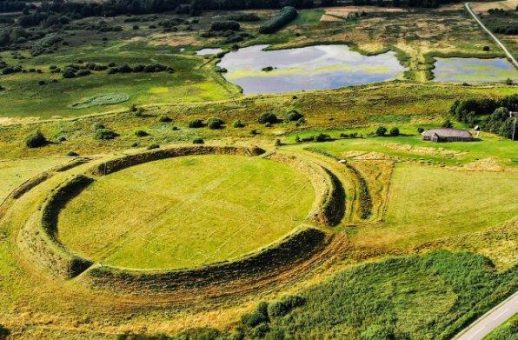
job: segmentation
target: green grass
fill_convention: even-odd
[[[120,46],[112,45],[104,48],[96,47],[78,48],[73,54],[66,50],[51,56],[44,55],[22,62],[25,68],[42,68],[44,74],[28,73],[14,74],[2,77],[2,84],[7,90],[0,92],[0,102],[9,103],[9,108],[0,112],[1,117],[35,117],[48,118],[57,116],[66,117],[95,113],[101,111],[119,110],[128,108],[132,104],[171,104],[181,102],[195,102],[226,99],[238,94],[230,85],[225,85],[219,75],[212,71],[211,66],[202,67],[206,62],[204,58],[177,54],[170,48],[154,48],[135,43],[131,43]],[[108,74],[104,70],[85,77],[63,79],[61,75],[49,73],[48,67],[53,64],[62,68],[71,63],[76,63],[78,59],[88,62],[93,62],[106,65],[114,61],[118,66],[126,63],[130,65],[160,63],[173,67],[176,73],[171,74],[166,72],[150,73]],[[123,93],[129,95],[129,100],[123,103],[100,107],[96,106],[79,109],[70,109],[71,105],[89,97],[101,96],[111,93]],[[46,81],[45,85],[38,85],[39,80]],[[56,83],[49,80],[58,79]]]
[[[318,25],[322,16],[325,12],[325,10],[321,9],[310,9],[308,10],[300,10],[298,16],[293,22],[293,24],[300,25]]]
[[[516,314],[503,324],[497,328],[485,337],[484,336],[484,340],[514,340],[518,339],[518,314]]]
[[[393,234],[396,239],[400,238],[402,243],[422,242],[430,239],[478,231],[485,228],[496,226],[512,218],[518,214],[518,202],[514,199],[518,194],[518,173],[475,171],[463,171],[408,164],[397,166],[392,181],[384,229],[385,234]]]
[[[0,202],[13,190],[27,180],[36,175],[55,166],[66,162],[66,157],[48,157],[50,158],[35,159],[4,161],[0,161],[0,171],[2,179],[0,182]]]
[[[394,119],[391,123],[387,121],[366,127],[350,129],[309,129],[305,131],[295,132],[288,136],[288,141],[293,142],[297,136],[305,138],[322,133],[328,134],[334,138],[340,138],[340,132],[349,134],[355,132],[368,138],[362,138],[336,141],[332,143],[302,144],[295,147],[305,147],[309,146],[318,148],[339,158],[348,158],[352,152],[365,153],[375,152],[382,153],[395,159],[401,158],[407,160],[430,162],[437,165],[448,165],[453,166],[474,163],[480,160],[492,160],[503,166],[518,166],[518,158],[516,154],[516,143],[485,132],[480,134],[481,141],[466,143],[461,142],[449,143],[434,143],[423,141],[417,131],[417,127],[430,128],[439,126],[440,120],[435,123],[425,122],[418,124],[401,123],[406,117],[402,115]],[[368,137],[369,134],[373,133],[378,125],[386,126],[389,130],[396,125],[404,135],[397,137]]]
[[[267,160],[233,156],[212,156],[185,157],[154,162],[129,168],[101,179],[71,202],[61,214],[59,225],[59,237],[70,248],[94,260],[116,266],[138,268],[178,268],[191,267],[238,257],[274,242],[302,223],[309,212],[313,201],[313,189],[307,177],[286,166]]]
[[[468,253],[454,253],[439,251],[422,257],[414,256],[392,259],[378,263],[365,265],[339,273],[335,277],[300,294],[306,298],[306,304],[293,310],[290,314],[270,321],[271,333],[282,333],[291,338],[337,338],[360,339],[408,338],[417,339],[449,339],[466,324],[486,311],[492,304],[501,300],[516,289],[516,268],[499,274],[485,257]]]

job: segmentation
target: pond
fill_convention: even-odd
[[[509,78],[513,80],[518,80],[518,71],[507,59],[503,58],[482,59],[478,58],[436,58],[434,73],[434,81],[439,82],[465,82],[469,83],[496,82],[502,82]]]
[[[215,55],[223,51],[221,48],[203,48],[205,49],[198,50],[196,53],[196,55],[202,56],[211,55]]]
[[[358,85],[397,79],[402,79],[405,68],[401,65],[392,51],[373,56],[367,56],[351,50],[347,45],[318,45],[300,48],[266,51],[267,45],[257,45],[231,52],[226,54],[218,65],[228,71],[224,75],[227,80],[240,86],[245,94],[256,94],[279,93],[304,90],[331,89],[354,85]]]

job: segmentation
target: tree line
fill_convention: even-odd
[[[518,95],[512,95],[498,99],[487,98],[477,99],[469,99],[455,102],[450,109],[450,113],[458,120],[467,124],[472,127],[478,126],[483,130],[498,134],[507,138],[512,138],[514,129],[516,128],[516,122],[517,118],[512,116],[510,112],[518,112]]]

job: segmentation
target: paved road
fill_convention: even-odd
[[[517,292],[494,308],[485,314],[453,338],[455,340],[480,340],[482,339],[493,330],[502,324],[514,315],[518,313],[518,292]]]
[[[488,33],[493,40],[498,44],[505,53],[510,61],[511,61],[516,68],[518,68],[518,62],[506,47],[482,22],[472,9],[469,3],[465,3],[465,7],[467,10],[478,23],[486,33]]]

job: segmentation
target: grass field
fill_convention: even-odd
[[[267,245],[281,238],[304,221],[311,208],[314,199],[312,185],[305,176],[286,166],[267,160],[233,156],[196,156],[154,162],[129,168],[101,179],[71,202],[62,213],[59,223],[59,236],[64,243],[81,254],[105,264],[136,268],[186,268],[236,258]]]
[[[518,213],[518,203],[514,198],[518,193],[518,173],[500,172],[448,170],[444,169],[414,165],[402,165],[396,167],[392,181],[386,219],[385,233],[397,235],[405,243],[418,243],[427,239],[478,231],[485,228],[496,226],[513,217]]]
[[[207,38],[212,22],[229,20],[229,12],[205,12],[197,18],[172,13],[75,19],[58,31],[63,41],[41,55],[31,56],[30,49],[41,41],[22,39],[0,53],[0,58],[9,65],[42,70],[0,75],[0,164],[0,202],[22,182],[78,155],[93,158],[90,162],[70,169],[52,172],[52,176],[15,199],[4,200],[0,221],[0,338],[69,339],[161,338],[196,339],[304,339],[309,338],[386,339],[448,339],[517,289],[518,205],[518,144],[484,131],[471,143],[431,143],[422,141],[417,129],[440,127],[455,100],[497,98],[518,93],[516,84],[450,84],[429,82],[435,56],[467,56],[487,58],[501,54],[494,44],[458,3],[436,9],[399,10],[369,6],[365,16],[345,18],[361,8],[350,6],[332,9],[331,21],[321,20],[325,9],[300,10],[298,18],[273,35],[258,34],[258,26],[279,10],[252,10],[262,21],[241,22],[240,38],[226,31]],[[33,257],[26,249],[41,230],[42,207],[59,185],[80,173],[95,177],[95,182],[66,204],[59,214],[57,237],[67,249],[102,264],[137,269],[140,279],[151,273],[145,271],[190,268],[239,258],[273,244],[309,222],[308,215],[321,195],[328,194],[330,185],[318,186],[309,172],[321,167],[329,171],[335,188],[344,188],[346,212],[338,225],[325,228],[325,239],[308,259],[294,259],[281,268],[269,268],[264,275],[252,267],[250,276],[215,284],[209,274],[207,287],[195,280],[175,291],[153,291],[124,293],[116,280],[110,287],[92,285],[96,265],[69,281],[56,276],[36,257],[49,255],[37,248]],[[234,48],[268,43],[274,49],[340,42],[368,55],[394,50],[401,63],[410,68],[405,80],[331,90],[267,95],[245,96],[216,71],[216,56],[197,56],[195,51],[207,47]],[[171,147],[191,145],[195,139],[209,146],[261,147],[268,152],[312,163],[313,167],[293,167],[260,157],[211,155],[174,158],[134,166],[106,176],[92,175],[88,170],[109,159],[142,152],[151,146],[159,153]],[[175,72],[107,74],[106,70],[68,80],[50,70],[51,64],[62,68],[79,61],[132,66],[159,63],[173,68]],[[225,121],[219,129],[188,127],[193,119],[207,120],[213,116]],[[492,339],[509,338],[515,335],[516,317],[495,331]],[[39,129],[49,141],[44,147],[28,148],[24,140]],[[375,137],[377,127],[400,128],[399,137]],[[101,125],[118,135],[110,140],[95,139]],[[268,111],[280,118],[273,124],[258,123],[258,117]],[[330,142],[299,142],[321,134],[330,135]],[[368,190],[370,215],[362,219],[362,204]],[[161,20],[182,19],[168,30],[160,25]],[[298,122],[287,119],[294,109],[304,116]],[[504,38],[512,51],[518,46],[512,35]],[[326,201],[330,214],[340,209]],[[61,260],[50,257],[46,264],[59,264]],[[343,133],[361,135],[357,138],[343,138]],[[117,279],[130,281],[125,271]],[[496,4],[476,4],[487,9]],[[469,128],[454,120],[455,127]],[[104,20],[104,28],[95,27]]]
[[[66,157],[54,157],[50,158],[9,161],[0,161],[0,172],[2,176],[2,181],[0,181],[0,202],[14,189],[21,184],[32,177],[59,164],[66,163]]]

